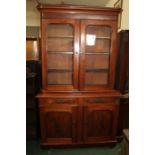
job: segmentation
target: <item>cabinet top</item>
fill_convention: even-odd
[[[91,12],[92,10],[95,14],[96,10],[98,12],[110,12],[117,13],[117,14],[121,12],[121,8],[117,8],[103,7],[91,7],[87,6],[73,5],[68,5],[64,4],[58,5],[50,5],[44,4],[40,4],[37,6],[38,10],[43,11],[58,10],[75,11],[79,12],[80,11],[86,12],[89,11]]]

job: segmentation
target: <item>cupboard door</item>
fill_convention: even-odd
[[[42,40],[42,54],[43,52],[42,60],[43,66],[42,64],[43,80],[43,87],[46,87],[51,90],[76,90],[78,86],[78,65],[79,43],[79,24],[77,20],[71,19],[48,19],[44,21],[43,20],[42,32],[45,32],[41,35],[43,35]]]
[[[77,136],[76,138],[77,120],[77,111],[78,109],[76,105],[64,104],[62,103],[56,104],[55,103],[49,104],[48,101],[46,105],[46,102],[44,107],[42,103],[40,105],[40,117],[41,133],[41,137],[42,145],[47,145],[45,144],[54,145],[61,144],[59,145],[67,144],[71,144],[76,142]]]
[[[116,139],[115,138],[117,127],[118,108],[118,105],[114,103],[102,103],[96,104],[98,103],[94,103],[92,104],[86,105],[84,108],[84,142],[87,143],[103,143],[107,141],[111,141]]]
[[[117,26],[115,21],[111,21],[91,20],[82,20],[81,25],[81,42],[80,63],[80,89],[83,90],[92,90],[99,91],[104,89],[111,88],[114,86],[114,79],[115,72],[114,74],[115,67],[116,47],[116,38]]]

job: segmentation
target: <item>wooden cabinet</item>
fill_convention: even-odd
[[[41,132],[41,145],[65,145],[98,144],[116,142],[117,121],[118,117],[119,101],[120,93],[114,89],[116,60],[117,52],[117,20],[120,9],[100,8],[95,8],[79,6],[53,5],[39,5],[38,8],[41,14],[41,47],[42,69],[42,90],[38,95],[39,101]]]

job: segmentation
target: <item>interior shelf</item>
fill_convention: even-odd
[[[73,85],[71,83],[65,84],[60,84],[48,83],[48,85],[59,86],[68,86]]]
[[[96,37],[96,39],[109,39],[110,41],[111,37]]]
[[[89,55],[93,54],[96,55],[100,54],[109,55],[110,54],[110,50],[109,52],[86,52],[86,54],[91,54]]]
[[[73,54],[73,52],[71,51],[47,51],[49,55],[50,54]]]
[[[108,72],[110,70],[108,69],[86,69],[86,72]]]
[[[107,84],[98,84],[86,83],[85,86],[102,86],[100,85],[104,86],[107,86]]]
[[[49,36],[46,38],[51,39],[58,38],[69,39],[67,38],[71,39],[75,37],[73,36]]]
[[[68,72],[72,72],[72,70],[70,69],[48,69],[48,72],[62,72],[63,73]]]

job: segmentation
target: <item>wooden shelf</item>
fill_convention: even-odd
[[[47,51],[49,55],[50,54],[73,54],[73,52],[69,51]]]
[[[105,84],[96,84],[90,83],[86,83],[85,86],[108,86]]]
[[[86,69],[86,72],[108,72],[110,70],[108,69]]]
[[[111,40],[111,37],[96,37],[96,39],[106,39]]]
[[[96,55],[100,54],[104,55],[102,54],[106,55],[110,55],[110,51],[108,52],[86,52],[86,54],[90,55],[88,54],[92,55],[90,54]]]
[[[63,39],[73,39],[75,37],[73,36],[50,36],[46,38],[51,39],[60,38]]]
[[[64,73],[68,72],[72,72],[72,70],[68,69],[48,69],[48,72],[57,72],[62,73],[60,72]]]
[[[73,83],[63,84],[58,84],[48,83],[48,85],[59,86],[65,86],[63,85],[67,86],[71,86],[72,84]]]

